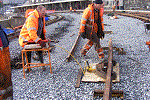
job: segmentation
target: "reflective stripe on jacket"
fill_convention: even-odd
[[[30,9],[26,10],[25,14],[25,18],[27,18],[32,12],[33,14],[34,9]]]
[[[38,24],[39,22],[38,21],[39,15],[37,11],[38,10],[34,10],[28,17],[25,22],[21,30],[19,38],[19,43],[23,48],[25,44],[25,43],[22,42],[25,41],[35,41],[36,43],[40,40],[42,39],[40,38],[39,38],[37,34],[38,28]],[[45,16],[43,19],[43,29],[44,39],[45,37],[45,32],[46,34],[45,25]]]
[[[85,27],[89,28],[88,29],[87,31],[89,32],[89,30],[92,31],[92,27],[93,27],[95,32],[97,33],[98,29],[97,25],[98,24],[94,23],[94,11],[93,4],[91,4],[84,10],[81,21],[80,30],[81,33],[86,31]],[[102,23],[103,21],[103,17],[102,19],[103,15],[103,8],[100,9],[100,15],[99,13],[101,20],[102,26],[102,30],[104,30],[104,24]]]

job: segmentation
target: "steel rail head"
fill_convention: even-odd
[[[80,34],[79,34],[76,39],[74,45],[73,45],[71,50],[70,51],[70,52],[67,57],[66,60],[67,58],[67,62],[70,62],[72,57],[70,56],[73,55],[75,51],[80,40],[80,36],[81,38]]]
[[[112,79],[111,76],[113,68],[112,65],[112,57],[113,59],[112,52],[112,41],[113,40],[109,39],[109,51],[108,64],[107,74],[106,78],[105,87],[104,91],[103,100],[110,100],[112,95],[112,91],[111,87],[112,83]]]

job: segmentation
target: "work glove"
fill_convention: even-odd
[[[105,35],[105,34],[102,30],[101,34],[97,33],[98,38],[104,39]]]
[[[84,39],[86,38],[85,32],[80,32],[81,37]]]
[[[41,44],[39,45],[43,48],[44,47],[46,47],[46,43],[44,41],[40,40],[36,43]]]
[[[104,39],[105,35],[105,34],[102,30],[102,39]]]

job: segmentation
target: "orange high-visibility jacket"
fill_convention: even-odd
[[[70,11],[72,11],[72,7],[70,7]]]
[[[23,43],[23,41],[33,41],[37,43],[40,39],[41,40],[42,39],[37,36],[38,26],[38,21],[39,15],[36,9],[33,11],[34,12],[30,14],[26,20],[25,23],[22,28],[20,34],[19,39],[19,43],[23,48],[26,43]],[[45,37],[45,32],[46,34],[45,25],[45,16],[43,19],[43,29],[44,39]]]
[[[89,4],[91,5],[87,5],[89,6],[84,10],[81,21],[80,30],[81,33],[86,31],[85,27],[89,28],[88,29],[89,34],[90,33],[92,32],[92,28],[93,26],[93,30],[97,33],[98,29],[98,27],[95,21],[95,24],[94,21],[94,11],[93,4]],[[102,27],[102,32],[104,29],[104,24],[102,23],[103,21],[103,17],[102,19],[103,15],[103,8],[100,9],[100,14],[99,14],[101,19]],[[90,29],[90,32],[89,31]]]

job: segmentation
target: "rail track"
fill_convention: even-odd
[[[146,23],[150,23],[150,13],[142,13],[138,12],[126,13],[120,13],[118,12],[115,14],[119,15],[131,17],[136,18]]]
[[[107,75],[106,77],[105,88],[104,90],[94,90],[94,95],[93,95],[94,97],[99,96],[103,97],[104,100],[110,100],[112,96],[114,97],[116,96],[121,98],[122,99],[125,97],[123,96],[124,94],[123,90],[113,90],[111,89],[112,81],[111,74],[113,69],[112,64],[112,53],[113,49],[119,52],[117,53],[120,54],[126,54],[126,52],[122,49],[124,48],[120,48],[112,47],[112,42],[110,39],[109,46],[110,47],[103,47],[104,50],[107,50],[105,49],[109,50],[108,66]],[[146,13],[142,14],[144,13],[133,12],[135,13],[125,13],[117,12],[116,14],[120,15],[125,16],[136,18],[143,21],[145,23],[149,23],[150,21],[150,17],[148,12],[148,14]],[[72,59],[71,54],[72,56],[75,52],[75,48],[76,49],[81,37],[82,36],[78,35],[73,46],[72,47],[71,51],[70,49],[70,54],[68,54],[67,59],[66,57],[67,61],[71,61],[71,57]],[[78,74],[75,87],[77,88],[80,87],[81,78],[83,77],[83,74],[81,69],[80,68]],[[110,32],[105,31],[106,34],[112,33]]]
[[[112,90],[111,87],[112,82],[111,75],[112,70],[113,70],[111,66],[112,66],[112,53],[113,49],[119,52],[117,53],[120,54],[125,54],[125,53],[123,49],[124,48],[120,48],[112,47],[112,43],[110,40],[109,45],[109,47],[103,47],[104,51],[105,49],[108,50],[109,50],[108,66],[107,74],[108,73],[106,77],[107,77],[106,79],[107,81],[105,83],[105,89],[103,90],[98,90],[100,89],[94,90],[94,97],[97,96],[104,96],[104,100],[108,100],[112,97],[110,96],[118,96],[123,97],[123,93],[125,93],[121,90]],[[71,61],[71,59],[72,57],[70,56],[74,54],[79,42],[81,37],[79,36],[81,35],[78,35],[75,41],[73,46],[70,51],[70,53],[67,57],[67,61]],[[81,78],[83,74],[80,68],[78,74],[77,78],[76,87],[79,87],[80,85]],[[61,18],[61,19],[60,18],[59,20],[60,16],[57,16],[56,14],[56,20],[52,20],[46,23],[46,25],[49,25],[60,20],[62,19],[63,18],[61,15]],[[10,35],[9,39],[12,40],[14,38],[18,37],[18,35],[15,37],[16,36],[12,36],[15,34],[10,34],[9,37]],[[105,31],[106,34],[110,34],[112,32]],[[122,13],[123,16],[125,16],[125,14],[127,13]],[[126,14],[129,14],[131,18],[132,17],[134,16],[132,16],[128,13]],[[20,31],[18,29],[18,33],[16,34],[19,34]],[[145,20],[146,19],[147,22],[146,16],[145,19],[142,20]],[[143,17],[143,16],[140,17],[142,17],[141,20]],[[116,12],[119,13],[121,12]],[[136,16],[138,15],[134,15]],[[133,17],[135,18],[137,17]]]
[[[120,11],[112,12],[116,15],[118,15],[130,17],[138,19],[144,22],[145,30],[146,35],[150,29],[150,12],[146,11],[148,12],[142,11],[131,11],[127,10],[127,12],[125,9],[124,11]],[[106,11],[103,13],[108,14],[110,13],[111,15],[112,11]]]
[[[138,11],[132,11],[128,10],[124,10],[122,11],[115,11],[114,14],[119,15],[130,17],[136,18],[140,20],[141,20],[146,23],[150,23],[150,12],[146,12],[142,11],[144,12],[140,11],[142,12]],[[108,10],[110,11],[104,11],[104,14],[108,14],[114,12],[112,11]]]
[[[114,63],[113,62],[113,52],[112,41],[113,40],[109,39],[109,43],[108,52],[109,56],[108,57],[108,65],[106,73],[107,73],[106,75],[105,86],[104,90],[100,90],[98,89],[94,90],[93,98],[94,96],[94,98],[98,96],[101,97],[103,97],[104,100],[111,100],[112,97],[120,97],[120,99],[123,99],[124,98],[124,94],[123,90],[112,90],[112,80],[113,80],[112,76]],[[82,78],[85,73],[82,72],[81,68],[80,68],[78,73],[76,83],[75,88],[79,88],[80,87],[80,83],[82,79]],[[102,64],[98,64],[98,66],[96,65],[97,66],[96,69],[96,70],[100,72],[99,74],[100,76],[104,73],[100,73],[102,72],[100,71],[103,65],[103,62]],[[73,47],[75,47],[77,44],[78,43],[75,43]],[[77,40],[76,41],[79,39],[77,37]],[[77,36],[80,37],[80,35]]]
[[[144,22],[145,30],[145,31],[147,34],[150,29],[150,13],[138,12],[133,12],[119,13],[117,11],[118,16],[119,15],[135,18],[138,19]]]
[[[139,12],[135,12],[131,13],[127,12],[117,12],[115,13],[119,15],[126,16],[136,18],[141,20],[145,22],[150,22],[150,13],[144,13],[144,14]],[[77,45],[80,40],[81,36],[79,35],[78,35],[76,40],[75,41],[75,42],[66,59],[67,59],[67,62],[71,61],[72,57],[71,55],[74,55],[74,53],[77,47]],[[56,14],[51,14],[51,16],[55,16],[56,18],[53,19],[46,22],[46,26],[50,25],[50,24],[54,23],[63,19],[63,16]],[[9,41],[14,40],[12,39],[18,38],[20,33],[21,29],[17,29],[15,33],[8,34],[8,37]],[[112,49],[117,51],[119,55],[122,54],[120,55],[126,54],[126,53],[123,48],[112,47],[114,48]],[[111,31],[104,31],[105,34],[110,34],[113,32]],[[105,50],[109,50],[109,47],[101,47]],[[110,11],[106,11],[105,14],[111,13]],[[80,13],[83,11],[77,11]],[[145,30],[146,32],[146,27]],[[67,10],[66,12],[68,12]],[[63,12],[64,14],[64,11]]]

